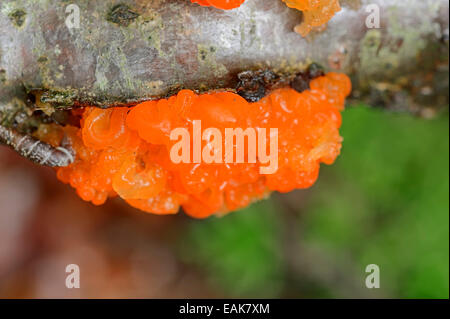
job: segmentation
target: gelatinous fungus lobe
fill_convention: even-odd
[[[341,10],[339,3],[339,0],[283,0],[288,7],[297,9],[303,12],[303,22],[295,27],[295,31],[305,37],[311,30],[318,29],[323,26],[333,17],[335,13]]]
[[[175,214],[182,207],[185,212],[193,217],[202,218],[215,214],[223,214],[246,206],[254,201],[265,197],[272,191],[288,192],[294,189],[310,187],[318,177],[320,163],[331,164],[339,154],[342,140],[339,134],[341,119],[340,111],[344,108],[345,97],[350,93],[351,85],[347,76],[335,73],[321,74],[316,72],[317,78],[308,78],[308,87],[300,90],[290,87],[275,89],[255,102],[249,102],[234,92],[216,92],[197,94],[189,90],[183,90],[170,98],[144,102],[130,108],[122,107],[103,109],[88,107],[83,110],[80,126],[57,126],[41,134],[40,138],[57,145],[63,139],[65,144],[70,144],[76,153],[75,161],[69,166],[57,169],[57,178],[74,187],[81,198],[97,205],[103,204],[108,197],[119,196],[132,206],[147,212],[157,214]],[[250,148],[251,134],[243,137],[243,160],[238,160],[237,152],[227,161],[227,130],[254,129],[255,134],[253,142],[264,151],[256,152]],[[195,146],[196,123],[201,124],[203,134],[199,143],[201,158],[195,158]],[[267,157],[272,147],[276,150],[276,167],[272,172],[263,171],[268,165]],[[185,136],[187,140],[187,153],[175,147]],[[175,138],[171,135],[178,130],[185,133]],[[277,129],[275,134],[271,133],[273,128]],[[178,159],[174,160],[174,149]],[[232,150],[237,150],[237,137],[236,144]],[[275,136],[277,143],[272,143]]]
[[[233,9],[238,7],[246,1],[244,0],[191,0],[192,3],[196,3],[202,6],[211,6],[219,9],[228,10]]]

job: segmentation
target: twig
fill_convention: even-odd
[[[11,129],[0,126],[0,142],[9,146],[24,157],[38,164],[53,167],[58,167],[70,165],[74,160],[74,156],[71,151],[63,147],[54,147],[31,136],[22,134]]]

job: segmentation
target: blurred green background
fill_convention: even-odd
[[[313,188],[285,194],[274,194],[270,199],[253,205],[248,208],[221,218],[211,218],[205,221],[189,220],[185,235],[179,236],[177,247],[183,261],[207,275],[209,283],[227,297],[299,297],[318,298],[327,297],[350,298],[380,297],[395,298],[449,298],[449,121],[447,113],[429,121],[403,114],[389,113],[361,106],[344,111],[341,133],[344,138],[342,153],[334,165],[321,167],[320,177]],[[365,284],[365,266],[376,263],[380,268],[381,289],[366,289]]]
[[[36,166],[5,147],[0,148],[0,203],[9,203],[0,208],[0,298],[216,298],[220,297],[323,298],[449,298],[449,119],[447,113],[431,119],[423,119],[410,115],[392,113],[359,105],[347,108],[343,115],[343,149],[335,164],[321,167],[319,179],[313,187],[284,194],[275,193],[267,200],[256,203],[244,210],[229,214],[221,218],[213,217],[203,220],[193,219],[182,213],[170,216],[147,214],[131,207],[118,197],[101,206],[95,206],[80,199],[69,185],[63,185],[57,181],[53,169]],[[65,267],[75,262],[81,269],[81,289],[67,289]],[[377,264],[380,270],[380,289],[368,289],[365,285],[367,264]]]

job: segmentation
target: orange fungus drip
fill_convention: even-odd
[[[119,196],[132,206],[147,212],[157,214],[176,214],[181,206],[186,213],[193,217],[202,218],[242,208],[274,191],[287,192],[294,189],[310,187],[317,180],[320,163],[332,164],[340,152],[342,139],[338,130],[341,124],[340,112],[344,107],[344,100],[351,90],[350,80],[343,74],[330,73],[310,81],[310,89],[300,93],[291,88],[277,89],[257,102],[250,103],[237,94],[230,92],[216,92],[199,95],[189,90],[183,90],[171,98],[144,102],[131,108],[121,107],[106,109],[88,107],[84,109],[79,128],[72,126],[59,127],[42,133],[41,138],[55,144],[58,136],[71,145],[76,154],[76,159],[71,165],[57,169],[57,178],[75,188],[82,199],[97,205],[103,204],[108,197]],[[177,141],[170,138],[171,132],[177,128],[184,128],[193,136],[193,122],[200,120],[202,129],[216,128],[224,137],[226,128],[256,128],[278,128],[278,170],[269,174],[262,174],[260,169],[263,164],[258,152],[255,162],[196,162],[192,161],[176,163],[172,160],[171,150]],[[269,149],[269,133],[261,141]],[[249,148],[244,147],[245,159],[249,158]],[[203,140],[201,144],[203,151],[209,140]],[[191,137],[190,144],[191,154],[194,144]]]
[[[315,29],[319,29],[329,21],[333,17],[335,13],[341,10],[339,3],[339,0],[283,0],[288,7],[294,8],[303,11],[303,19],[302,23],[295,27],[295,31],[303,36],[305,36],[311,31]]]

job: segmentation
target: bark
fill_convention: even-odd
[[[0,7],[0,97],[2,105],[17,103],[17,99],[24,101],[28,91],[38,89],[44,92],[41,96],[42,101],[56,107],[72,106],[75,102],[106,107],[170,95],[182,88],[205,90],[235,87],[238,73],[245,70],[268,69],[283,73],[294,73],[302,69],[308,62],[317,62],[328,70],[344,72],[352,76],[355,98],[369,100],[373,105],[411,109],[421,106],[447,105],[448,94],[443,91],[448,88],[448,0],[407,1],[385,0],[341,1],[343,9],[330,22],[326,30],[304,38],[293,32],[294,26],[302,21],[302,13],[286,7],[281,1],[267,0],[249,0],[237,10],[225,11],[201,7],[186,0],[63,1],[55,0],[28,1],[2,0]],[[369,14],[366,10],[368,4],[378,4],[381,9],[381,29],[367,29],[365,22]],[[66,27],[66,8],[71,2],[80,8],[80,29]]]

